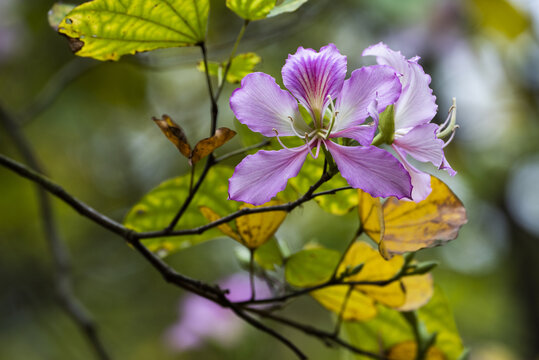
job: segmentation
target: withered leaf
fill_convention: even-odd
[[[236,132],[232,130],[225,127],[217,129],[214,135],[208,138],[203,139],[197,143],[190,156],[190,164],[195,164],[202,159],[210,154],[216,149],[223,145],[235,136]]]
[[[440,245],[456,238],[459,230],[467,221],[466,212],[462,203],[450,189],[440,180],[432,176],[431,181],[432,192],[426,199],[418,203],[390,198],[382,205],[383,218],[379,220],[375,217],[367,217],[368,212],[362,211],[360,206],[360,218],[368,235],[379,244],[380,253],[387,259],[396,254],[415,251]],[[363,193],[360,200],[368,208],[375,208],[375,200],[369,199],[370,195]]]
[[[185,134],[180,126],[175,123],[169,116],[164,114],[162,115],[162,119],[152,118],[154,122],[158,125],[161,130],[170,141],[177,147],[181,154],[187,158],[191,158],[191,148],[189,144]]]

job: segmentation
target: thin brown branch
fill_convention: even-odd
[[[261,148],[270,144],[270,141],[271,140],[267,139],[261,142],[241,149],[236,150],[221,156],[216,159],[215,159],[214,163],[216,164],[235,156],[247,153],[247,152]]]
[[[244,308],[248,311],[277,322],[317,338],[322,341],[327,345],[334,343],[342,347],[347,349],[353,353],[369,357],[373,359],[383,360],[387,360],[387,358],[371,352],[360,349],[338,337],[333,333],[320,330],[309,325],[302,324],[293,320],[279,316],[271,312],[265,310],[254,308]]]
[[[88,311],[75,295],[73,291],[71,276],[71,266],[68,251],[61,238],[57,230],[54,213],[49,196],[45,190],[40,186],[36,185],[39,206],[42,218],[45,237],[50,250],[54,268],[54,283],[57,297],[60,304],[66,312],[79,327],[94,351],[98,359],[103,360],[109,360],[110,357],[103,343],[98,334],[97,326]],[[16,121],[0,106],[0,121],[3,125],[26,161],[35,169],[42,172],[42,167]]]

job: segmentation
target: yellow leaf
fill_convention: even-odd
[[[415,341],[407,341],[398,344],[394,346],[389,350],[388,359],[391,360],[415,360],[417,355],[417,345]],[[436,346],[431,346],[428,350],[426,356],[423,358],[426,360],[446,360],[445,356]]]
[[[173,121],[169,116],[164,114],[160,120],[154,117],[152,119],[170,141],[177,147],[181,154],[188,158],[191,156],[191,148],[189,144],[185,134],[182,128]]]
[[[376,316],[377,310],[373,299],[354,289],[347,300],[346,306],[342,315],[342,319],[346,321],[365,321]],[[310,293],[317,301],[327,309],[335,313],[340,314],[349,289],[349,285],[337,285],[314,291]]]
[[[345,282],[378,281],[383,281],[391,279],[399,273],[404,264],[403,256],[397,256],[388,261],[383,258],[378,252],[365,242],[355,242],[348,251],[339,267],[337,275],[341,275],[348,269],[352,269],[363,263],[360,273],[344,278]],[[365,321],[377,315],[375,301],[391,307],[398,307],[404,305],[406,297],[401,281],[397,280],[383,286],[377,285],[355,285],[347,304],[343,318],[346,320]],[[337,285],[311,292],[312,296],[330,311],[340,313],[350,285]]]
[[[256,213],[243,216],[236,219],[236,225],[243,244],[251,249],[255,249],[262,245],[272,237],[286,217],[287,213],[284,211],[271,211],[273,212]],[[259,206],[254,206],[250,204],[245,204],[240,208],[254,208],[278,205],[281,203],[277,201],[271,201]]]
[[[225,127],[217,129],[214,135],[208,138],[203,139],[197,143],[192,151],[190,158],[190,163],[195,164],[199,161],[213,152],[214,150],[223,145],[236,135],[236,132],[232,130]]]
[[[366,232],[374,241],[378,243],[380,252],[385,258],[389,258],[395,254],[400,254],[440,245],[457,237],[460,227],[467,222],[466,212],[462,203],[444,183],[435,177],[431,177],[432,192],[426,199],[418,203],[390,198],[382,205],[383,219],[383,225],[370,217],[364,218],[368,212],[360,209],[360,220],[367,225]],[[359,192],[368,211],[370,200],[366,194]],[[383,231],[377,230],[377,228],[383,229]],[[380,239],[379,233],[383,233]]]
[[[431,298],[434,292],[432,274],[425,274],[423,275],[404,276],[401,281],[405,289],[406,297],[405,303],[396,309],[400,311],[410,311],[415,310],[426,304]]]
[[[371,195],[361,190],[358,190],[358,209],[360,221],[363,231],[379,245],[379,251],[383,254],[385,253],[385,249],[383,249],[381,240],[383,236],[385,226],[384,222],[382,206],[380,199],[372,197]]]
[[[218,226],[217,227],[223,234],[232,238],[238,241],[239,242],[241,242],[241,238],[240,238],[239,234],[236,233],[229,224],[225,223]],[[210,208],[206,206],[200,206],[199,208],[204,217],[210,221],[211,222],[218,220],[222,217]]]
[[[346,278],[345,281],[381,281],[390,279],[396,275],[400,271],[404,264],[404,260],[402,256],[395,257],[388,261],[383,258],[378,252],[365,242],[355,242],[348,251],[339,268],[339,273],[342,273],[347,267],[352,268],[360,264],[365,264],[358,274]],[[400,281],[395,281],[385,286],[371,285],[357,285],[355,288],[377,301],[391,307],[397,307],[403,305],[405,301],[405,294]]]

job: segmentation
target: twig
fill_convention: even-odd
[[[247,151],[255,150],[261,148],[270,144],[270,141],[271,140],[267,139],[257,144],[252,145],[244,148],[233,151],[215,159],[214,164],[216,164],[228,159],[234,156],[243,154],[249,152]]]
[[[220,83],[217,91],[215,95],[215,101],[217,102],[221,94],[223,89],[226,82],[226,78],[231,66],[231,65],[239,44],[241,40],[250,21],[249,20],[245,20],[242,26],[234,44],[228,60],[224,71],[223,74],[223,80],[221,84]]]
[[[66,312],[79,327],[92,347],[98,359],[105,360],[109,360],[110,357],[105,347],[98,334],[97,327],[89,312],[77,298],[73,292],[70,269],[71,271],[71,266],[68,251],[61,239],[56,227],[53,209],[48,195],[44,189],[40,186],[36,185],[39,205],[42,216],[45,236],[51,252],[54,269],[54,282],[57,296],[59,302]],[[42,168],[30,145],[24,136],[16,121],[10,117],[4,109],[0,105],[0,120],[11,137],[24,158],[30,165],[37,170],[42,171]]]
[[[387,360],[387,358],[371,352],[360,349],[341,339],[332,333],[320,330],[309,325],[305,325],[284,317],[279,316],[265,310],[250,307],[244,309],[250,312],[258,314],[258,315],[286,325],[297,330],[304,332],[304,333],[315,337],[321,340],[327,345],[334,343],[339,345],[357,354],[380,360]]]
[[[200,45],[202,53],[203,61],[205,68],[205,72],[206,80],[210,98],[211,106],[211,125],[210,136],[214,135],[217,127],[218,109],[218,105],[214,93],[208,66],[208,60],[206,44],[203,41]]]

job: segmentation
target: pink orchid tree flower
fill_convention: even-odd
[[[317,159],[322,146],[331,154],[341,174],[352,187],[361,189],[376,197],[395,196],[399,198],[411,198],[412,189],[410,176],[401,163],[387,151],[371,145],[378,125],[376,121],[378,114],[399,99],[402,89],[401,83],[393,68],[383,65],[364,67],[353,71],[350,78],[346,80],[347,60],[332,43],[317,51],[300,47],[295,54],[289,56],[282,70],[283,82],[288,91],[281,89],[273,77],[260,72],[247,75],[241,82],[241,87],[235,90],[230,99],[230,106],[238,121],[266,137],[276,137],[284,149],[276,151],[261,150],[244,158],[229,181],[229,198],[257,205],[265,203],[286,187],[288,179],[297,176],[308,154]],[[304,141],[304,145],[294,148],[287,148],[279,137],[297,136]],[[333,141],[339,138],[346,138],[358,141],[359,146],[346,146]],[[299,103],[309,114],[309,125],[300,113]],[[374,124],[366,125],[365,121],[369,116],[374,119]]]
[[[445,169],[452,177],[456,174],[445,158],[443,149],[451,140],[457,127],[454,123],[453,110],[449,113],[448,120],[441,126],[431,122],[437,111],[436,99],[430,87],[431,78],[418,63],[419,57],[407,59],[399,52],[394,51],[382,42],[364,49],[363,56],[376,56],[377,64],[389,66],[395,69],[402,85],[402,92],[400,97],[394,105],[394,132],[390,144],[409,173],[413,187],[411,199],[417,202],[424,200],[431,193],[430,175],[419,170],[407,161],[407,155],[421,162],[430,162],[440,169]],[[441,139],[450,133],[452,135],[446,143]],[[449,122],[450,118],[453,118],[448,129],[443,129]]]
[[[206,341],[211,340],[223,346],[232,346],[241,340],[245,329],[244,322],[236,316],[234,312],[206,299],[194,294],[188,294],[182,301],[179,308],[180,317],[178,322],[168,328],[164,336],[165,343],[169,349],[175,352],[180,352],[202,347]],[[250,280],[248,275],[244,273],[238,273],[230,276],[220,282],[221,287],[230,291],[226,296],[228,300],[236,302],[249,300],[251,296]],[[255,277],[255,284],[256,294],[261,298],[271,297],[271,291],[268,285],[263,281]]]

